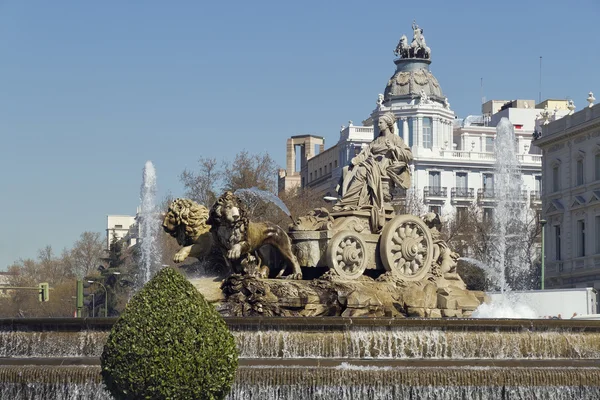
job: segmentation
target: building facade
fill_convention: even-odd
[[[380,133],[374,123],[384,113],[392,112],[397,118],[396,132],[411,148],[413,155],[411,193],[430,210],[443,214],[449,214],[475,203],[485,207],[492,207],[494,203],[493,176],[495,160],[494,145],[496,130],[495,126],[502,117],[507,117],[513,124],[518,141],[517,152],[522,164],[524,197],[534,205],[540,205],[541,177],[541,157],[539,149],[531,147],[531,140],[536,128],[536,117],[544,112],[551,116],[551,111],[537,108],[532,100],[499,101],[493,100],[483,105],[484,115],[470,116],[462,120],[458,120],[438,81],[430,70],[431,52],[418,26],[413,26],[414,36],[410,46],[405,35],[396,48],[395,71],[388,81],[383,94],[378,96],[375,108],[361,126],[354,126],[351,122],[341,130],[338,142],[333,147],[300,162],[304,166],[296,177],[287,170],[280,172],[280,189],[293,186],[293,182],[318,191],[325,196],[336,196],[335,188],[340,178],[344,166]],[[296,161],[291,161],[288,141],[287,167]],[[555,113],[568,113],[568,110],[556,110]]]
[[[546,287],[568,288],[589,287],[600,289],[600,105],[593,106],[594,97],[591,92],[588,98],[589,106],[584,109],[543,125],[541,135],[533,143],[543,151],[543,171],[542,214],[545,221],[545,253]]]
[[[107,215],[106,242],[106,249],[110,250],[110,245],[114,239],[119,240],[126,239],[127,242],[127,246],[131,246],[137,243],[137,222],[136,216],[120,215]]]

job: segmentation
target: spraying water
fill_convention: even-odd
[[[138,216],[139,220],[139,232],[141,251],[140,267],[137,282],[136,289],[140,289],[156,273],[160,266],[160,252],[157,243],[157,238],[159,223],[155,199],[156,197],[156,174],[155,169],[151,161],[146,161],[143,172],[143,180],[140,191],[140,196],[141,204]]]
[[[497,127],[495,147],[495,164],[493,181],[484,190],[491,190],[496,201],[496,207],[493,214],[492,223],[493,231],[487,259],[482,263],[476,260],[465,260],[484,267],[488,278],[503,295],[501,301],[490,305],[484,304],[472,314],[477,317],[510,318],[536,318],[535,312],[511,295],[512,285],[518,284],[520,289],[526,289],[527,276],[530,271],[530,265],[527,248],[527,206],[523,199],[521,169],[517,153],[517,143],[512,123],[506,118],[502,118]]]
[[[512,282],[517,282],[524,277],[529,270],[529,266],[526,249],[524,245],[527,232],[525,228],[526,210],[527,204],[523,201],[522,190],[522,178],[521,169],[517,154],[517,144],[512,123],[506,118],[502,118],[497,127],[495,150],[496,161],[494,171],[493,190],[497,204],[493,215],[494,239],[495,245],[491,247],[489,263],[496,271],[497,283],[501,292],[513,290],[507,280],[509,276]]]
[[[291,213],[283,201],[278,197],[271,193],[267,191],[261,190],[255,187],[247,189],[240,189],[236,190],[234,194],[245,198],[247,201],[249,196],[255,199],[259,199],[273,203],[277,206],[287,215],[291,218]]]

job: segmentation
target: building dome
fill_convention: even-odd
[[[426,96],[428,99],[444,103],[445,99],[438,81],[435,77],[429,70],[429,66],[431,62],[431,50],[426,44],[422,29],[413,21],[413,41],[409,44],[406,35],[402,36],[394,52],[398,57],[394,62],[397,67],[395,72],[388,82],[384,94],[384,99],[386,102],[392,100],[410,101],[415,98],[420,98]]]
[[[420,59],[397,59],[395,61],[397,68],[394,74],[389,80],[385,89],[384,96],[385,101],[394,100],[408,100],[421,97],[423,93],[432,100],[443,103],[445,99],[438,81],[435,77],[429,70],[430,60]]]

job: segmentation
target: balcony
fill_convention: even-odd
[[[444,158],[466,160],[474,160],[488,162],[493,164],[496,160],[494,152],[479,152],[464,150],[448,150],[444,149],[440,151],[440,156]],[[541,164],[541,160],[542,156],[533,154],[518,154],[517,158],[520,163],[529,164]]]
[[[495,200],[495,194],[494,189],[482,188],[484,189],[478,189],[477,196],[479,201],[491,201]]]
[[[454,199],[473,199],[474,197],[474,189],[472,188],[458,187],[453,187],[451,190],[451,198]]]
[[[446,198],[447,196],[447,187],[428,186],[424,188],[424,197],[427,198],[435,197],[442,198]]]

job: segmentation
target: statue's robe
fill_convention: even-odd
[[[394,134],[389,133],[379,136],[373,141],[358,155],[352,159],[353,170],[349,171],[342,185],[342,199],[335,205],[340,208],[371,208],[375,214],[382,214],[384,203],[384,191],[382,181],[382,177],[389,177],[394,184],[405,189],[410,188],[410,173],[407,165],[413,159],[411,150],[400,137]],[[382,226],[377,217],[373,214],[375,231]],[[385,144],[389,140],[392,146]]]

